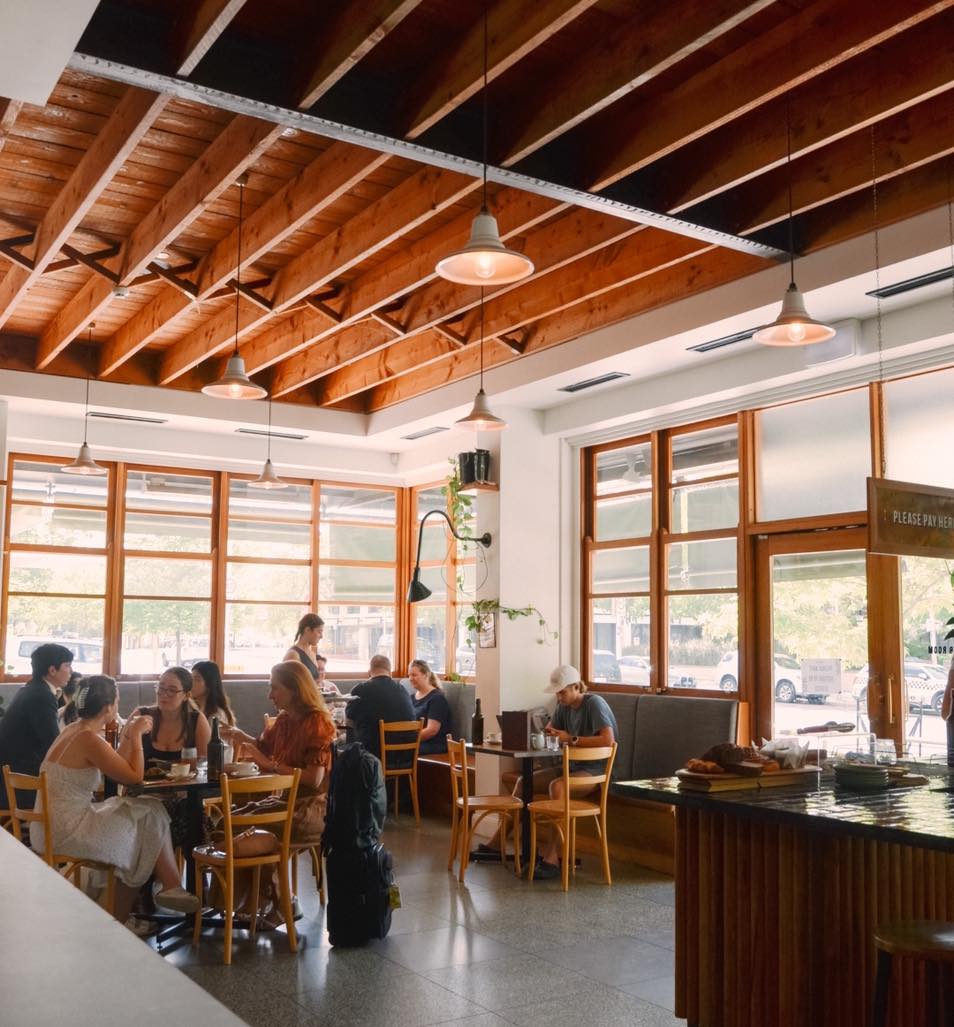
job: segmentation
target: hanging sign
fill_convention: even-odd
[[[954,559],[954,490],[937,487],[868,477],[868,502],[869,552],[890,555],[905,555]]]

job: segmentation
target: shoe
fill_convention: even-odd
[[[172,911],[189,914],[197,912],[200,907],[199,899],[193,894],[180,887],[175,887],[159,892],[155,897],[156,904]]]
[[[134,915],[130,915],[125,922],[125,927],[138,937],[145,938],[155,934],[158,929],[156,923],[147,919],[140,918]]]
[[[560,876],[561,872],[559,866],[545,861],[541,859],[538,859],[534,869],[534,880],[547,880],[554,879]]]
[[[493,856],[499,858],[500,858],[500,849],[484,843],[479,843],[476,848],[476,852],[481,855]]]

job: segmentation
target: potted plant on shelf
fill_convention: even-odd
[[[510,622],[522,617],[536,616],[540,634],[537,640],[537,644],[546,644],[558,638],[558,632],[550,630],[546,620],[540,611],[533,605],[518,608],[503,606],[498,599],[482,599],[474,601],[464,621],[465,627],[475,634],[492,630],[494,615],[503,614]]]

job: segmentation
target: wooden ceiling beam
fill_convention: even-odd
[[[509,167],[641,86],[770,5],[774,0],[686,0],[676,9],[670,4],[650,5],[644,16],[634,17],[561,68],[556,77],[548,76],[528,86],[522,94],[508,99],[506,116],[495,133],[495,150],[502,165]]]
[[[157,252],[163,249],[230,186],[281,134],[281,126],[240,115],[235,117],[139,223],[125,243],[114,264],[121,282],[127,282],[139,275]],[[113,298],[112,288],[109,282],[96,275],[88,281],[65,307],[58,312],[53,321],[42,334],[38,354],[39,369],[47,365]]]
[[[647,185],[647,203],[676,214],[785,163],[786,158],[786,118],[790,118],[793,157],[799,157],[865,127],[873,121],[890,116],[950,89],[954,78],[954,48],[936,48],[936,39],[954,37],[954,11],[948,11],[928,20],[893,39],[835,67],[788,94],[757,109],[660,161],[652,170],[652,182]],[[924,53],[932,53],[932,60],[925,60]]]
[[[243,227],[243,264],[251,264],[340,198],[389,159],[386,154],[343,143],[334,143],[248,217]],[[176,288],[162,291],[117,331],[104,347],[100,369],[100,376],[112,374],[124,361],[147,345],[162,331],[171,326],[180,315],[192,308],[192,301]],[[196,299],[207,299],[235,273],[237,261],[237,227],[203,259],[197,275]]]
[[[586,156],[584,178],[591,190],[601,191],[629,175],[845,61],[954,6],[954,0],[895,0],[890,4],[872,6],[867,0],[819,0],[663,95],[625,110],[607,110],[604,115],[612,118],[612,132],[605,117],[593,120],[578,143]]]
[[[511,293],[491,297],[484,306],[484,338],[497,338],[515,354],[526,350],[504,336],[524,330],[532,337],[535,322],[665,269],[688,260],[712,248],[703,243],[651,229],[645,229],[525,285]],[[362,359],[345,368],[335,371],[324,379],[323,401],[330,404],[369,388],[376,370],[386,370],[379,383],[406,374],[416,375],[423,366],[446,358],[460,346],[439,353],[433,345],[423,350],[417,346],[419,336],[390,345],[386,354]],[[459,332],[465,348],[479,347],[480,327],[477,312],[472,310],[469,324]]]
[[[274,312],[279,313],[321,287],[478,188],[480,181],[452,172],[426,168],[407,179],[322,240],[289,262],[275,277],[271,297]],[[162,363],[161,384],[166,384],[233,343],[235,330],[234,316],[230,310],[211,318],[199,329],[168,349]],[[265,323],[270,315],[260,310],[251,310],[245,304],[239,322],[239,336],[246,334]],[[293,316],[319,316],[314,311],[303,310]]]
[[[585,211],[573,210],[562,217],[545,223],[521,242],[521,248],[534,262],[537,272],[533,281],[546,278],[546,273],[640,230],[640,226],[614,218]],[[417,335],[463,315],[479,303],[479,289],[435,279],[412,295],[397,316],[408,335]],[[320,357],[310,359],[284,359],[275,374],[272,389],[275,396],[300,388],[319,375],[334,370]],[[376,332],[368,328],[365,356],[369,356],[392,341],[394,337],[385,331]],[[495,291],[494,295],[508,294],[518,285],[511,285]]]
[[[183,19],[177,41],[176,74],[187,78],[245,4],[246,0],[201,0],[190,5],[184,5],[192,8],[191,16],[187,11]]]
[[[435,267],[438,260],[461,245],[468,237],[474,214],[469,211],[404,248],[346,286],[334,300],[334,308],[325,303],[323,310],[328,316],[324,323],[313,318],[314,336],[295,349],[320,342],[345,326],[358,322],[380,307],[389,306],[436,279]],[[501,189],[494,194],[492,206],[502,238],[506,241],[531,229],[566,209],[565,205],[546,198],[509,189]],[[243,350],[247,368],[255,371],[282,360],[288,351],[286,333],[280,328],[276,333],[265,332]]]
[[[875,126],[875,173],[880,183],[954,152],[954,89],[947,93],[886,119]],[[793,161],[791,169],[792,201],[795,212],[799,214],[832,202],[852,192],[870,189],[872,177],[871,128],[864,129]],[[728,212],[732,219],[732,229],[750,233],[788,219],[789,171],[784,165],[734,190]]]
[[[430,62],[421,79],[409,91],[399,122],[406,127],[400,134],[407,138],[417,138],[459,106],[478,93],[483,85],[484,26],[482,17],[478,15],[460,43],[439,60]],[[538,0],[529,6],[505,1],[491,5],[487,15],[488,83],[502,74],[592,6],[597,0]]]
[[[626,285],[543,319],[534,325],[527,342],[526,353],[539,352],[647,311],[711,289],[763,269],[767,265],[764,259],[735,251],[713,250],[644,278],[636,288]],[[474,346],[427,366],[417,373],[405,375],[375,387],[368,395],[366,409],[369,414],[479,373],[480,351]],[[485,370],[518,359],[505,345],[497,344],[484,352]],[[638,344],[646,344],[655,340],[648,337],[636,340]]]
[[[298,91],[297,107],[309,109],[357,63],[392,31],[420,4],[422,0],[349,0],[341,4],[330,24],[322,25],[318,44],[311,33],[303,43],[302,54],[297,63],[305,68]],[[314,57],[317,49],[318,59]]]
[[[67,241],[161,112],[168,100],[169,96],[135,88],[129,88],[119,101],[114,110],[59,192],[36,229],[32,250],[27,254],[33,263],[32,269],[15,266],[8,269],[0,285],[0,327],[9,318],[28,291],[37,281]]]

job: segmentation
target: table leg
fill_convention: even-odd
[[[535,861],[536,855],[530,853],[530,818],[529,805],[533,800],[534,795],[533,778],[533,758],[522,758],[522,792],[521,797],[524,804],[521,814],[521,829],[522,835],[521,856],[524,867],[529,867],[531,858]]]

